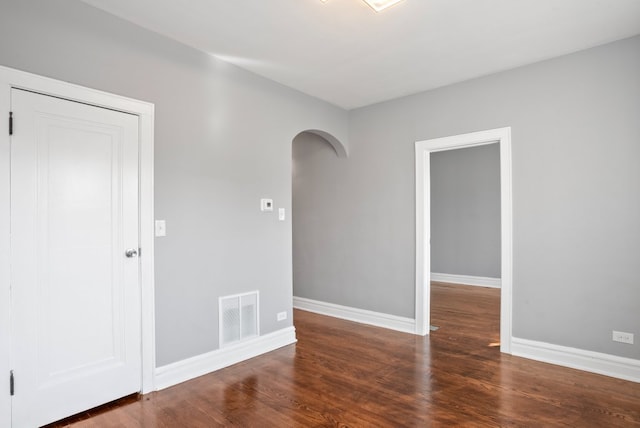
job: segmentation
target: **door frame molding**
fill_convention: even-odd
[[[415,322],[416,334],[421,335],[429,334],[430,318],[430,295],[431,267],[430,230],[431,226],[430,211],[430,153],[435,152],[498,143],[500,147],[501,218],[501,285],[500,346],[501,352],[511,353],[512,331],[512,280],[513,276],[512,213],[512,167],[511,144],[511,127],[494,129],[415,142],[416,166],[416,296]]]
[[[155,325],[154,282],[154,105],[149,103],[41,76],[6,67],[0,66],[0,342],[9,344],[10,335],[10,239],[10,141],[8,125],[9,110],[11,105],[11,88],[17,88],[137,115],[139,119],[139,218],[140,232],[139,240],[142,253],[140,259],[141,309],[141,334],[142,376],[140,382],[141,393],[147,393],[155,390]],[[2,346],[0,353],[0,379],[5,379],[10,369],[9,346]],[[10,418],[11,400],[8,394],[0,394],[0,425],[4,425],[5,414]],[[20,120],[16,119],[16,130]]]

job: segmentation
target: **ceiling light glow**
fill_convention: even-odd
[[[377,12],[379,12],[403,0],[364,0],[367,4]],[[324,4],[327,0],[321,0]]]
[[[403,0],[364,0],[365,2],[377,12],[379,12]]]

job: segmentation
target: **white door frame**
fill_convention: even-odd
[[[10,308],[10,205],[10,142],[8,121],[11,102],[11,88],[17,88],[88,104],[134,114],[139,117],[139,137],[140,147],[139,160],[140,246],[142,253],[140,258],[141,312],[142,344],[141,342],[142,364],[141,393],[154,391],[155,351],[154,297],[154,208],[153,198],[154,104],[140,101],[0,66],[0,345],[0,379],[8,379],[9,368]],[[4,426],[10,424],[10,409],[11,401],[9,395],[2,392],[0,396],[0,425]],[[16,130],[20,125],[20,119],[15,117],[14,121]],[[6,391],[5,385],[0,384],[0,391]]]
[[[500,147],[501,218],[501,285],[500,346],[501,352],[511,353],[512,329],[512,279],[513,275],[512,256],[512,186],[511,127],[488,130],[415,142],[416,158],[416,287],[415,332],[419,335],[429,334],[430,318],[430,291],[431,269],[430,231],[431,227],[430,210],[430,153],[435,152],[498,143]]]

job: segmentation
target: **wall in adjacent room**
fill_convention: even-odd
[[[431,272],[478,277],[501,278],[500,183],[500,152],[498,143],[474,147],[436,152],[430,155],[431,205]]]

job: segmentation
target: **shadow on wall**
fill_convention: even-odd
[[[306,135],[311,134],[315,135],[321,138],[327,142],[334,150],[339,158],[344,158],[348,157],[348,153],[344,144],[335,137],[329,133],[324,131],[318,130],[307,130],[301,132],[294,137],[293,142]]]

